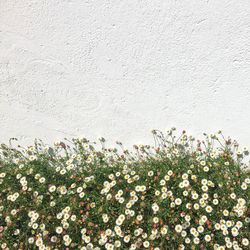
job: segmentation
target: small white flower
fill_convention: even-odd
[[[211,206],[207,206],[206,209],[207,212],[210,213],[212,212],[213,208]]]
[[[144,241],[143,244],[144,247],[147,248],[148,248],[150,244],[149,241]]]
[[[179,224],[175,226],[175,230],[178,234],[179,233],[182,231],[182,226]]]
[[[204,238],[206,242],[210,242],[211,240],[211,236],[209,235],[205,235],[205,237]]]
[[[178,199],[175,199],[175,204],[177,205],[181,205],[182,201],[180,198],[176,198]]]
[[[248,246],[249,244],[249,240],[247,238],[243,238],[242,240],[242,244],[245,246]]]
[[[54,192],[56,190],[56,186],[54,185],[53,185],[49,187],[49,192]]]
[[[56,228],[56,232],[57,234],[61,234],[63,230],[63,228],[59,226],[59,227]]]

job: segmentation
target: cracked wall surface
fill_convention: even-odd
[[[250,147],[250,2],[241,0],[199,1],[157,0],[153,1],[141,0],[114,1],[80,0],[36,0],[22,1],[9,0],[0,2],[0,140],[5,142],[11,137],[16,137],[28,144],[38,137],[50,142],[63,137],[86,136],[92,140],[104,135],[111,143],[117,140],[122,141],[127,145],[138,143],[152,143],[151,130],[155,128],[164,130],[173,126],[181,130],[185,129],[195,135],[200,135],[204,132],[215,132],[221,128],[226,135],[234,136],[242,144]]]

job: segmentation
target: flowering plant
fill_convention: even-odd
[[[135,145],[133,153],[125,149],[119,141],[117,148],[106,148],[104,138],[100,139],[102,149],[97,149],[96,145],[84,138],[55,143],[53,147],[46,146],[42,141],[37,140],[34,145],[26,148],[20,146],[12,148],[11,139],[9,147],[3,143],[0,147],[0,248],[5,249],[77,249],[85,250],[96,249],[148,249],[152,250],[171,249],[249,249],[250,197],[249,187],[250,177],[247,165],[243,163],[243,157],[248,153],[246,149],[240,150],[237,142],[223,136],[220,132],[214,135],[205,135],[204,141],[196,141],[192,136],[188,136],[185,131],[177,138],[173,128],[165,133],[153,130],[156,146],[142,145]]]

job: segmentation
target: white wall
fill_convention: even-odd
[[[141,142],[146,143],[153,141],[150,132],[154,128],[163,129],[175,126],[180,130],[185,129],[194,135],[200,135],[204,132],[215,132],[219,129],[239,140],[241,144],[250,146],[250,2],[246,0],[133,0],[17,0],[1,0],[0,8],[0,140],[6,142],[9,137],[16,136],[25,143],[32,141],[36,136],[49,142],[59,138],[84,135],[92,139],[103,136],[111,142],[121,140],[127,145]]]

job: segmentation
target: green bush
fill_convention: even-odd
[[[243,158],[248,152],[244,149],[240,151],[238,144],[229,138],[224,138],[220,132],[215,135],[204,135],[204,141],[196,141],[184,132],[177,138],[174,134],[174,128],[164,134],[159,131],[153,131],[156,146],[142,145],[134,146],[133,151],[125,150],[120,142],[116,149],[106,148],[104,139],[100,138],[100,147],[84,138],[57,142],[52,148],[37,140],[31,147],[12,146],[12,139],[9,146],[2,144],[0,148],[0,245],[2,249],[121,249],[174,249],[249,249],[249,225],[250,195],[249,191],[250,179],[247,165],[243,163]]]

